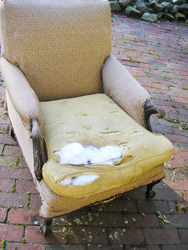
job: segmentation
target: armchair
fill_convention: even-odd
[[[1,71],[6,87],[6,97],[9,116],[15,136],[20,146],[33,178],[36,187],[41,197],[42,205],[39,213],[44,219],[44,224],[40,227],[44,236],[49,233],[53,217],[59,216],[80,208],[97,202],[104,201],[137,187],[147,185],[146,197],[151,198],[155,195],[151,188],[164,177],[163,170],[164,164],[171,156],[173,148],[169,140],[163,136],[152,134],[149,120],[150,114],[156,114],[160,117],[164,117],[164,112],[151,103],[149,94],[129,73],[117,60],[111,53],[111,38],[110,9],[108,1],[96,0],[53,1],[45,0],[4,0],[0,5],[0,29],[2,53],[1,62]],[[106,146],[112,146],[123,147],[121,159],[113,164],[90,164],[82,165],[60,164],[56,152],[66,145],[77,141],[85,147],[91,145],[100,148]],[[99,177],[87,185],[62,185],[61,182],[71,180],[84,175],[94,175]]]

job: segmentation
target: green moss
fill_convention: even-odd
[[[30,203],[30,192],[28,195],[27,206],[28,210],[29,209]]]
[[[1,247],[2,249],[5,248],[5,240],[2,240],[1,243]]]
[[[16,184],[15,182],[12,188],[12,191],[10,192],[14,193],[16,189]]]
[[[22,239],[22,243],[26,243],[25,240],[24,236]]]

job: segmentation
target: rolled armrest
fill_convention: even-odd
[[[42,114],[40,104],[38,99],[34,91],[33,91],[24,75],[19,68],[12,64],[4,58],[1,58],[1,71],[4,82],[5,82],[6,88],[12,103],[15,109],[19,115],[22,121],[24,126],[27,130],[31,131],[31,120],[34,118],[38,120],[39,121],[41,132],[42,130]]]
[[[103,85],[104,92],[111,98],[127,113],[135,120],[144,127],[144,108],[145,102],[150,100],[150,96],[148,92],[143,88],[120,62],[111,54],[106,60],[104,64],[102,69]]]

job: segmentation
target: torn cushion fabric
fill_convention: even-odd
[[[173,148],[171,143],[168,139],[161,135],[155,135],[149,132],[136,122],[128,115],[113,101],[105,94],[95,94],[86,96],[47,102],[41,102],[44,126],[44,136],[46,143],[48,157],[48,161],[43,167],[43,178],[52,191],[62,196],[69,197],[82,197],[102,192],[122,185],[130,182],[136,178],[158,166],[168,160],[171,156]],[[126,149],[119,164],[115,165],[93,165],[75,166],[67,164],[59,164],[56,159],[55,152],[60,151],[63,146],[77,141],[83,145],[93,145],[99,147],[108,145],[115,146],[124,146]],[[71,185],[63,186],[59,184],[64,180],[83,175],[99,175],[99,178],[95,179],[92,183],[85,185]]]

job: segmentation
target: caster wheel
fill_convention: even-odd
[[[51,227],[50,227],[46,225],[42,224],[40,227],[40,229],[42,233],[43,236],[47,236],[52,234],[52,232]]]
[[[155,192],[152,190],[148,190],[150,191],[147,191],[145,195],[147,199],[153,199],[151,198],[155,197]]]

